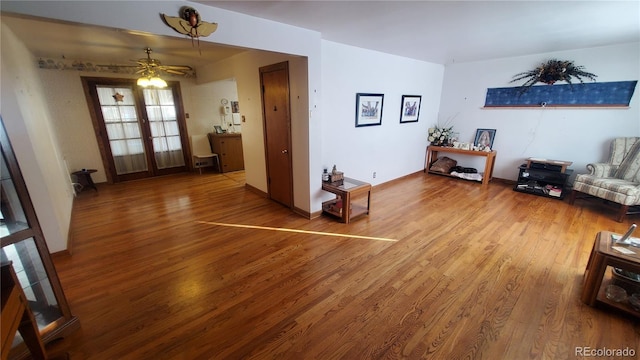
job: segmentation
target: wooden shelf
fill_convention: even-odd
[[[628,106],[614,106],[610,105],[600,106],[596,105],[592,106],[579,105],[581,106],[555,105],[557,106],[551,105],[542,106],[538,105],[525,105],[521,106],[484,106],[479,109],[486,110],[498,110],[503,109],[508,110],[521,109],[519,110],[525,109],[529,110],[534,109],[546,110],[547,109],[555,109],[559,110],[570,109],[586,109],[590,110],[599,109],[619,109],[625,110],[631,108]]]
[[[620,302],[616,302],[611,300],[606,297],[605,290],[606,286],[614,283],[612,275],[611,276],[612,267],[607,267],[601,286],[596,297],[597,301],[609,307],[628,313],[633,314],[635,313],[637,317],[640,317],[640,311],[635,310],[629,303],[628,299],[624,301]],[[629,292],[627,295],[630,296]]]
[[[457,176],[450,174],[434,171],[428,170],[427,172],[430,174],[432,174],[449,177],[453,178],[458,179],[479,183],[483,182],[481,181],[480,181],[472,179],[467,179]],[[483,175],[483,179],[484,181],[484,177]]]
[[[438,160],[438,156],[439,152],[443,152],[457,154],[473,156],[480,156],[485,157],[485,167],[481,183],[483,185],[487,185],[490,180],[491,180],[497,151],[493,150],[488,152],[486,151],[481,151],[467,150],[450,147],[444,147],[431,145],[426,149],[424,173],[435,174],[470,181],[478,182],[478,181],[466,179],[460,177],[445,173],[431,171],[429,169],[434,162]]]

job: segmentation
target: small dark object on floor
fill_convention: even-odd
[[[457,166],[451,169],[452,173],[454,171],[460,173],[477,173],[477,169],[473,168],[461,167],[462,166]]]

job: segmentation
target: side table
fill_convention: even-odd
[[[581,300],[585,303],[591,306],[601,303],[611,306],[633,316],[640,318],[640,313],[632,308],[627,301],[621,302],[615,302],[606,298],[603,288],[603,280],[606,276],[606,272],[609,266],[615,267],[635,273],[640,273],[640,249],[632,246],[614,243],[612,239],[612,233],[607,231],[597,233],[594,243],[586,268],[584,276],[584,285]],[[632,254],[624,254],[614,249],[613,246],[619,246],[633,252]],[[604,285],[608,285],[607,281]]]
[[[91,177],[91,174],[97,172],[97,170],[93,169],[81,169],[83,170],[73,172],[72,175],[75,175],[79,184],[82,185],[83,189],[87,187],[93,188],[97,193],[98,190]]]
[[[348,224],[352,219],[360,215],[369,214],[370,208],[371,184],[357,180],[345,177],[342,184],[333,184],[329,182],[323,182],[322,189],[336,195],[335,199],[323,202],[322,207],[324,213],[340,218],[343,222]],[[352,201],[354,197],[366,194],[366,205],[357,204]]]

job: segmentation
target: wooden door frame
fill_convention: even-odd
[[[286,95],[289,100],[287,101],[288,105],[286,110],[288,114],[287,135],[287,146],[289,154],[288,159],[290,171],[290,189],[289,189],[291,201],[289,208],[294,209],[295,207],[294,188],[293,165],[293,159],[291,125],[292,122],[291,115],[290,78],[288,61],[278,63],[265,66],[259,68],[261,103],[262,111],[263,133],[263,141],[265,153],[265,161],[267,181],[267,195],[271,200],[271,182],[269,181],[270,171],[267,129],[267,123],[264,98],[264,89],[262,73],[279,70],[286,70],[287,78],[287,82]]]
[[[96,85],[132,85],[136,99],[136,104],[144,104],[142,92],[138,88],[135,79],[119,78],[83,77],[81,79],[95,135],[105,171],[107,182],[111,184],[118,182],[137,179],[140,176],[118,176],[116,172],[110,145],[105,141],[106,133],[104,122],[98,119],[102,116],[98,113],[99,103],[95,89]],[[185,169],[188,171],[192,170],[191,157],[191,149],[189,145],[186,122],[181,94],[180,81],[169,81],[168,83],[172,89],[176,110],[176,115],[180,132],[180,136],[183,147],[183,153],[185,164]],[[156,174],[154,171],[155,165],[155,159],[152,153],[146,152],[146,156],[149,169],[148,172],[150,177],[164,174]],[[146,118],[146,110],[136,105],[137,116],[140,119]],[[142,136],[149,137],[147,127],[143,126],[141,128]],[[177,170],[173,172],[181,172],[181,170]],[[118,180],[119,177],[124,179]]]

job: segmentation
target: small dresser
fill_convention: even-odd
[[[242,143],[242,138],[240,133],[228,134],[218,134],[210,133],[208,134],[213,153],[218,154],[221,167],[221,172],[229,172],[233,171],[244,170],[244,163]]]

